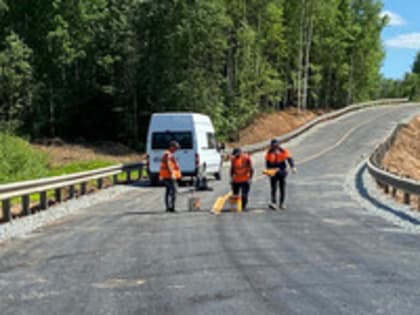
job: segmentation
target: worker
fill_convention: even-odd
[[[177,141],[171,141],[169,144],[168,150],[164,153],[161,160],[160,173],[160,178],[163,182],[166,188],[165,194],[165,198],[166,212],[176,212],[175,207],[176,196],[177,190],[177,182],[181,177],[181,171],[178,163],[174,155],[174,153],[181,147]]]
[[[254,172],[251,159],[249,155],[242,152],[241,148],[235,148],[232,153],[231,166],[230,174],[231,176],[231,183],[232,187],[233,195],[238,196],[241,192],[242,205],[242,209],[246,212],[248,201],[248,196],[250,189],[250,185]]]
[[[285,198],[286,188],[287,166],[287,162],[295,174],[297,172],[292,156],[288,150],[280,146],[280,142],[276,139],[272,139],[270,143],[270,147],[266,154],[265,158],[266,162],[266,168],[269,170],[276,170],[270,178],[271,194],[271,202],[269,205],[272,210],[279,208],[285,210],[286,208],[284,204]],[[276,198],[277,192],[277,187],[279,187],[279,206],[277,206]]]

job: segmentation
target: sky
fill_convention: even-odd
[[[420,49],[420,0],[383,0],[384,4],[383,14],[387,14],[390,18],[390,22],[383,32],[382,37],[386,51],[386,55],[381,72],[387,78],[399,79],[403,78],[405,73],[410,71],[416,54]]]

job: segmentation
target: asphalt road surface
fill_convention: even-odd
[[[420,235],[407,232],[362,208],[351,196],[345,181],[356,166],[401,120],[420,112],[420,106],[399,106],[364,110],[323,125],[288,145],[298,164],[298,174],[288,177],[287,211],[272,211],[267,209],[269,190],[267,178],[260,176],[254,181],[250,198],[250,211],[242,214],[226,213],[216,216],[206,211],[190,214],[186,209],[188,193],[185,188],[178,202],[179,214],[166,214],[163,210],[163,188],[142,187],[111,202],[86,209],[20,239],[0,244],[0,315],[23,314],[39,315],[50,314],[330,314],[420,314]],[[217,198],[229,191],[227,176],[222,182],[211,182],[212,192],[199,193],[208,211]],[[263,166],[263,153],[252,156],[260,174]]]

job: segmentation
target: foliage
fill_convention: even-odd
[[[224,137],[235,138],[238,128],[248,124],[259,112],[297,105],[301,108],[340,107],[352,102],[369,99],[378,94],[379,70],[384,55],[380,35],[387,18],[381,18],[382,1],[376,0],[177,0],[146,1],[132,0],[50,0],[0,0],[0,61],[3,65],[0,89],[1,121],[16,120],[21,123],[21,131],[33,137],[53,137],[120,140],[138,147],[144,141],[148,119],[154,111],[195,111],[211,115],[220,134]]]
[[[31,101],[32,77],[32,67],[30,63],[32,52],[22,41],[16,34],[12,32],[5,38],[5,48],[0,53],[0,122],[6,125],[10,126],[23,119],[23,114],[28,111]]]
[[[416,55],[415,60],[412,67],[412,72],[415,74],[420,75],[420,50]]]
[[[1,133],[0,134],[0,184],[8,182],[23,180],[41,177],[48,175],[48,168],[47,170],[48,162],[47,157],[43,154],[38,152],[31,148],[29,144],[25,141],[16,137]]]
[[[404,79],[400,80],[382,79],[381,83],[381,87],[379,97],[384,97],[388,98],[397,97],[406,97],[412,100],[419,101],[420,99],[420,52],[418,52],[413,63],[412,72],[405,74]]]
[[[92,161],[82,161],[67,163],[63,165],[50,169],[48,173],[49,176],[59,176],[64,175],[81,172],[92,170],[109,166],[110,166],[116,163],[114,163],[109,161],[95,160],[90,160]]]
[[[114,162],[101,160],[91,160],[67,163],[63,165],[53,166],[49,164],[49,157],[45,154],[31,147],[29,143],[23,139],[0,132],[0,184],[24,180],[36,179],[42,177],[63,175],[106,167],[115,164]]]

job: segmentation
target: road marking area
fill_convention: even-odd
[[[296,165],[299,166],[306,163],[316,159],[330,152],[341,145],[345,141],[356,131],[363,126],[368,124],[372,121],[386,115],[398,110],[399,109],[395,109],[388,112],[380,114],[371,119],[364,121],[347,131],[336,143],[331,146],[324,149],[319,152],[299,161]],[[216,199],[216,201],[213,206],[212,213],[216,214],[220,214],[224,206],[226,201],[232,193],[229,193]],[[261,174],[256,177],[255,180],[261,180],[268,175]]]
[[[381,114],[359,124],[349,130],[333,145],[313,155],[306,158],[307,159],[300,160],[298,164],[296,165],[301,165],[308,162],[316,159],[330,152],[339,146],[346,140],[358,129],[374,120],[393,112],[397,110],[397,109],[392,110],[392,111]]]
[[[219,215],[223,209],[225,204],[227,200],[232,194],[231,192],[228,193],[222,196],[217,198],[216,201],[213,206],[211,212],[214,214]]]

